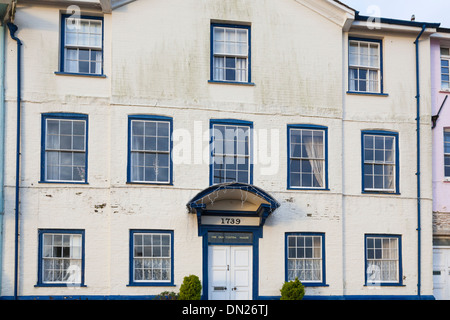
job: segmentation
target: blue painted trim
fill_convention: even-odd
[[[83,287],[87,286],[85,284],[85,231],[81,229],[38,229],[38,272],[37,283],[34,287],[70,287],[65,283],[44,283],[42,277],[42,262],[43,238],[44,234],[80,234],[82,237],[82,256],[81,261],[82,259],[81,274],[81,282],[79,286]]]
[[[129,284],[126,286],[175,286],[174,281],[174,230],[159,230],[137,229],[130,229],[129,248]],[[133,274],[134,272],[133,268],[134,254],[134,233],[146,233],[150,234],[155,233],[162,234],[169,234],[171,238],[171,274],[170,281],[148,282],[135,282],[133,278]]]
[[[300,279],[299,279],[305,287],[317,287],[330,286],[326,282],[326,260],[325,249],[326,245],[325,240],[325,233],[313,232],[286,232],[285,235],[285,251],[284,249],[285,255],[285,282],[289,281],[288,278],[288,237],[293,235],[296,236],[322,236],[322,282],[304,282]]]
[[[346,295],[342,296],[332,295],[304,295],[303,300],[309,301],[318,300],[322,301],[347,300],[349,301],[354,300],[362,301],[367,300],[435,300],[434,296],[430,295],[418,297],[417,295]],[[258,299],[261,300],[280,300],[281,296],[259,296]]]
[[[361,95],[378,96],[382,96],[386,97],[390,95],[386,93],[364,92],[350,91],[349,91],[345,92],[348,94],[357,95]]]
[[[240,226],[241,227],[231,226],[209,226],[201,225],[199,228],[199,234],[202,238],[202,254],[203,258],[202,265],[202,277],[203,281],[202,300],[207,300],[209,295],[208,258],[209,257],[208,250],[209,246],[208,241],[208,232],[244,232],[253,234],[253,244],[245,244],[248,246],[252,246],[253,261],[252,280],[252,299],[254,300],[258,299],[259,281],[259,239],[263,237],[263,232],[262,227]]]
[[[128,115],[128,132],[127,163],[127,180],[126,184],[154,185],[173,185],[173,158],[172,154],[173,150],[173,118],[165,116],[156,115],[140,114],[133,115]],[[169,144],[169,181],[167,182],[156,182],[134,181],[131,180],[131,138],[132,140],[131,124],[133,120],[154,121],[169,122]]]
[[[365,38],[357,37],[349,37],[348,40],[348,49],[350,46],[350,41],[360,41],[377,43],[379,44],[380,58],[380,92],[375,92],[365,91],[367,92],[361,91],[363,92],[357,91],[358,92],[348,90],[347,93],[352,93],[369,94],[378,95],[382,96],[387,94],[384,93],[384,80],[383,59],[384,61],[383,52],[383,41],[378,39]],[[350,52],[348,52],[348,87],[350,87]]]
[[[319,125],[307,124],[288,124],[287,127],[287,190],[295,190],[312,191],[316,190],[323,191],[329,191],[328,164],[328,127]],[[313,187],[309,188],[305,187],[295,187],[291,186],[290,175],[290,151],[291,147],[290,134],[291,129],[303,129],[320,130],[324,130],[324,138],[325,160],[324,168],[325,170],[325,184],[323,188],[319,188]]]
[[[55,75],[59,75],[76,76],[87,77],[106,78],[106,75],[102,74],[92,74],[80,73],[62,72],[54,72]]]
[[[214,134],[213,126],[217,124],[218,125],[243,126],[248,126],[250,135],[249,140],[249,171],[249,180],[248,184],[253,184],[253,149],[254,151],[253,142],[253,122],[244,120],[232,119],[210,119],[210,139],[209,143],[210,149],[210,162],[209,166],[210,170],[209,175],[209,184],[211,187],[214,183],[213,177],[214,173],[213,164],[213,141],[214,137],[213,132]]]
[[[242,85],[255,86],[256,84],[252,82],[246,82],[228,81],[212,80],[208,80],[208,83],[222,84],[237,85]]]
[[[93,76],[101,77],[105,77],[104,74],[104,21],[103,17],[96,16],[82,15],[78,18],[83,19],[97,20],[102,21],[102,50],[101,48],[102,56],[102,63],[101,74],[77,73],[70,73],[64,71],[65,51],[65,32],[66,18],[73,16],[70,14],[62,14],[61,17],[60,43],[60,60],[59,71],[54,74],[74,75]]]
[[[394,131],[372,130],[362,130],[361,133],[361,179],[362,193],[379,194],[390,194],[390,195],[394,194],[399,195],[400,193],[400,165],[399,160],[400,162],[399,139],[399,133]],[[395,137],[395,149],[396,147],[395,154],[395,190],[391,192],[392,191],[388,191],[380,190],[381,191],[373,190],[365,190],[364,183],[364,163],[365,159],[364,146],[364,136],[367,135],[390,136]]]
[[[216,23],[211,23],[210,28],[210,80],[207,82],[214,83],[222,83],[243,84],[247,84],[254,85],[251,80],[251,26],[249,25],[232,24]],[[218,81],[214,80],[214,74],[213,76],[214,70],[213,62],[214,50],[214,27],[222,27],[235,28],[248,29],[248,78],[246,82],[230,81]]]
[[[431,28],[438,28],[440,25],[440,23],[432,23],[415,21],[386,18],[379,18],[377,17],[381,23],[392,24],[407,26],[416,27],[421,27],[425,25],[426,27]],[[373,17],[361,15],[357,12],[355,16],[355,20],[360,21],[368,21],[373,18]]]
[[[365,286],[375,287],[378,286],[403,286],[402,253],[402,239],[401,235],[377,234],[365,234],[364,237],[364,280]],[[367,237],[386,238],[396,238],[398,241],[398,262],[399,268],[398,272],[399,272],[398,276],[399,280],[398,282],[382,282],[374,284],[368,284],[367,279],[367,273],[366,271],[368,267],[367,246]]]
[[[41,160],[40,175],[41,175],[39,183],[46,183],[69,184],[88,184],[88,159],[89,123],[88,115],[84,114],[72,113],[45,113],[41,115]],[[85,129],[86,133],[85,140],[85,181],[46,181],[45,171],[46,163],[45,164],[46,142],[46,119],[75,120],[80,120],[85,121]]]

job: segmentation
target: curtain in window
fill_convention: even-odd
[[[324,179],[323,175],[324,163],[323,158],[324,160],[323,147],[323,132],[311,132],[311,135],[303,134],[303,141],[309,160],[313,173],[313,175],[320,187],[324,187]]]

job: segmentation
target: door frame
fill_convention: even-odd
[[[241,245],[252,247],[252,300],[258,300],[259,278],[259,239],[262,238],[262,227],[243,227],[213,226],[206,226],[204,225],[199,227],[199,236],[202,236],[202,275],[203,283],[201,300],[208,300],[209,294],[209,278],[208,271],[209,267],[208,254],[209,245],[208,240],[208,232],[224,232],[237,233],[239,232],[252,233],[253,235],[252,243],[241,244]],[[221,245],[226,245],[239,246],[240,244],[232,243],[224,243]],[[221,244],[213,244],[217,246]]]

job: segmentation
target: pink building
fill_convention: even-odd
[[[432,36],[431,43],[431,70],[432,106],[433,153],[433,265],[434,293],[436,299],[450,300],[450,99],[448,99],[450,92],[450,29],[439,28],[437,33]]]

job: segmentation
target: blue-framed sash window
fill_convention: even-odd
[[[383,93],[382,72],[382,41],[378,40],[354,38],[349,38],[349,89],[348,87],[349,92],[366,93]]]
[[[84,286],[84,240],[84,230],[69,230],[47,229],[41,229],[39,232],[39,237],[38,241],[39,245],[38,282],[37,286]]]
[[[171,154],[172,150],[172,118],[159,116],[136,115],[134,116],[129,116],[129,139],[128,170],[128,182],[139,183],[168,184],[172,184],[172,158]]]
[[[441,89],[446,91],[450,91],[450,49],[448,48],[441,47],[440,49],[441,61]]]
[[[327,165],[327,146],[328,140],[326,127],[313,125],[288,125],[288,188],[295,189],[324,189],[328,188]]]
[[[251,83],[250,58],[250,36],[251,26],[220,24],[212,24],[211,26],[211,80],[222,82]]]
[[[210,184],[224,183],[229,182],[252,183],[252,154],[251,150],[252,130],[252,122],[233,120],[215,120],[211,122],[211,163]]]
[[[41,164],[41,182],[50,182],[87,183],[88,118],[88,115],[63,113],[57,114],[42,114],[42,141]]]
[[[365,279],[366,285],[401,285],[402,283],[401,235],[377,235],[365,234]]]
[[[445,130],[444,128],[444,173],[445,177],[450,178],[450,128],[446,128]]]
[[[173,285],[173,273],[174,275],[173,265],[174,261],[173,256],[173,239],[174,235],[173,231],[159,230],[130,230],[130,285],[144,286]]]
[[[399,193],[399,166],[398,133],[383,131],[362,131],[362,156],[363,192],[376,192]]]
[[[286,249],[286,281],[292,281],[297,278],[306,286],[316,286],[325,285],[325,233],[317,233],[299,232],[297,233],[286,233],[285,245]]]
[[[71,15],[62,15],[61,32],[61,49],[60,72],[76,74],[99,75],[103,74],[103,17],[87,16],[82,16],[78,17]]]

